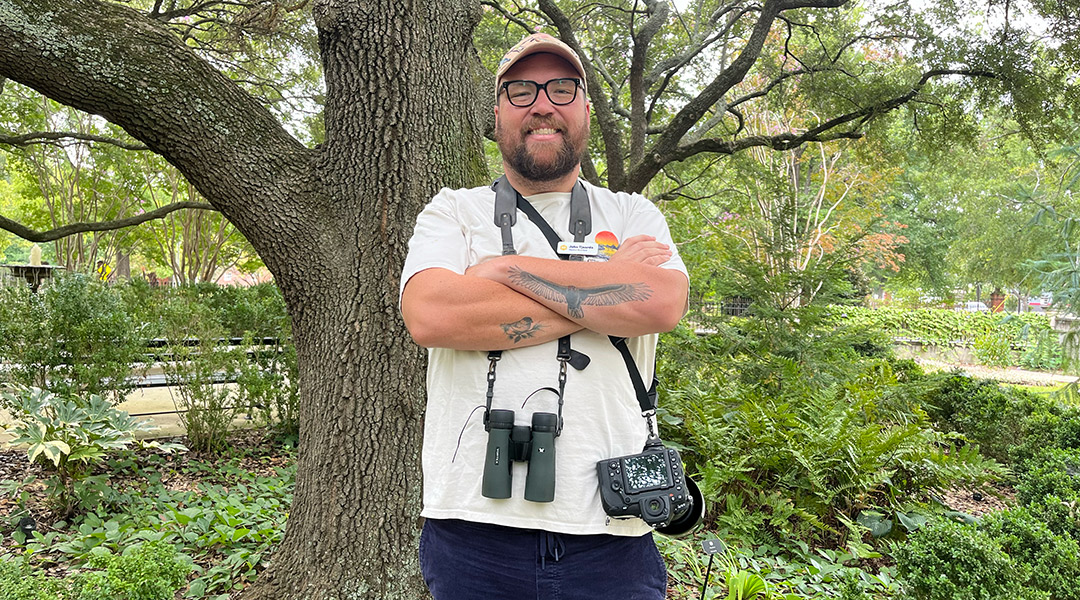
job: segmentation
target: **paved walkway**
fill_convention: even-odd
[[[959,369],[970,376],[985,379],[991,379],[999,382],[1006,383],[1049,387],[1077,382],[1080,378],[1074,375],[1037,371],[1031,371],[1013,367],[1003,368],[997,368],[980,365],[958,364],[926,358],[916,357],[915,359],[926,371],[935,371]]]

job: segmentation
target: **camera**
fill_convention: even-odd
[[[685,477],[680,456],[675,449],[665,447],[657,437],[649,439],[641,453],[599,461],[597,465],[601,500],[605,513],[614,518],[638,517],[661,533],[674,536],[684,534],[695,527],[703,515],[703,496],[693,481]]]
[[[512,462],[529,462],[525,490],[525,499],[534,502],[550,502],[554,500],[555,477],[555,439],[558,427],[558,418],[556,414],[543,412],[533,413],[531,426],[514,426],[514,410],[491,409],[485,426],[488,436],[482,483],[482,495],[487,498],[504,499],[511,497],[512,483]]]

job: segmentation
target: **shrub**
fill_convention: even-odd
[[[1002,462],[1009,458],[1009,449],[1022,441],[1025,433],[1023,420],[1033,413],[1044,409],[1049,404],[1047,400],[1023,390],[999,385],[994,381],[974,379],[960,373],[930,375],[926,380],[918,383],[920,400],[927,413],[942,429],[961,433],[968,439],[978,444],[983,453]]]
[[[1014,445],[1009,448],[1008,455],[1014,466],[1014,470],[1021,476],[1028,470],[1030,458],[1049,448],[1072,449],[1080,449],[1080,408],[1055,403],[1043,410],[1037,410],[1023,419],[1020,428],[1022,432]]]
[[[1057,535],[1068,538],[1080,543],[1080,495],[1075,495],[1063,498],[1052,494],[1030,502],[1023,507],[1040,521],[1046,524],[1049,529]]]
[[[865,370],[840,385],[817,392],[795,389],[782,398],[735,386],[710,390],[689,388],[665,394],[664,436],[689,448],[683,455],[690,473],[698,473],[703,494],[717,503],[711,516],[721,526],[762,541],[777,532],[810,541],[836,542],[845,539],[860,508],[879,507],[890,513],[924,501],[928,490],[946,488],[959,483],[976,484],[1002,473],[1000,466],[979,456],[972,448],[958,448],[946,437],[933,431],[924,412],[884,393],[894,381],[886,362],[864,364]]]
[[[897,562],[897,571],[902,583],[904,597],[916,600],[991,600],[1048,598],[1046,593],[1026,588],[1020,583],[1028,577],[1028,571],[1011,560],[989,533],[981,531],[974,526],[948,522],[936,522],[914,533],[905,544],[896,546],[894,554]]]
[[[160,308],[160,318],[170,360],[162,363],[162,368],[170,382],[178,391],[174,399],[181,421],[185,428],[191,449],[201,452],[219,452],[226,448],[228,431],[240,408],[239,392],[235,385],[223,383],[235,377],[247,358],[243,348],[230,348],[217,342],[225,333],[210,310],[202,305],[189,303],[179,296],[167,300]]]
[[[1017,500],[1023,504],[1035,502],[1052,495],[1061,498],[1071,498],[1080,495],[1080,449],[1047,448],[1025,463],[1026,468],[1017,485]]]
[[[1015,562],[1026,565],[1031,572],[1024,583],[1026,587],[1048,592],[1053,600],[1080,600],[1080,588],[1076,587],[1080,579],[1080,548],[1075,540],[1055,534],[1049,527],[1026,508],[1022,507],[988,515],[980,525],[980,529],[987,532]]]
[[[238,365],[237,384],[239,388],[239,401],[258,413],[261,422],[270,426],[279,437],[295,445],[299,434],[299,391],[297,383],[298,367],[295,347],[286,341],[274,347],[252,346],[250,360],[243,361]],[[278,340],[287,340],[288,330],[282,332]]]
[[[133,385],[130,379],[134,363],[143,359],[144,341],[137,330],[136,323],[129,315],[119,292],[83,274],[68,274],[57,277],[51,285],[34,295],[21,286],[0,290],[0,358],[13,364],[7,376],[12,383],[42,388],[63,395],[99,394],[117,403]]]
[[[175,291],[178,295],[206,307],[222,327],[226,336],[237,338],[249,335],[256,337],[266,337],[277,336],[283,327],[283,322],[287,319],[285,303],[277,287],[271,282],[248,287],[238,286],[222,286],[206,282],[180,288]]]

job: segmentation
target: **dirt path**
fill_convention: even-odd
[[[1061,385],[1078,381],[1080,377],[1058,373],[1026,370],[1014,367],[1002,368],[996,368],[979,365],[958,364],[926,358],[914,358],[926,371],[935,371],[959,369],[970,376],[985,379],[991,379],[999,382],[1017,384],[1039,386],[1050,386]]]

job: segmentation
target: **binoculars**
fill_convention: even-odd
[[[555,439],[558,428],[558,418],[557,414],[544,412],[532,413],[532,426],[514,426],[514,410],[491,409],[485,427],[488,434],[482,484],[482,495],[487,498],[498,499],[510,498],[512,491],[512,462],[528,462],[524,499],[534,502],[551,502],[554,498],[555,476]]]

